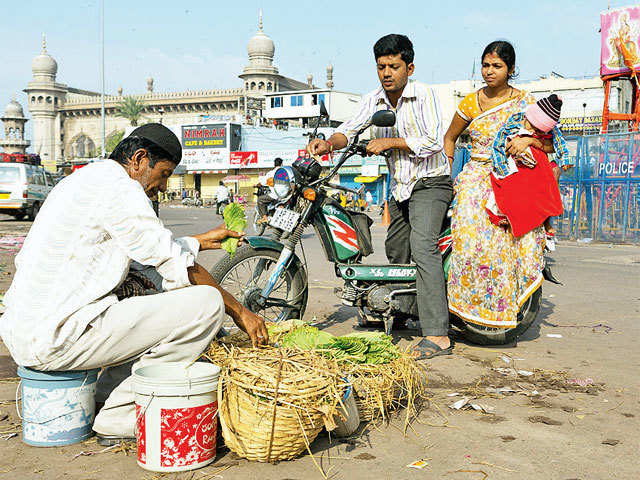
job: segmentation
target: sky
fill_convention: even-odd
[[[353,0],[295,1],[273,0],[269,2],[247,0],[230,2],[162,0],[105,0],[105,52],[106,94],[114,94],[121,85],[125,94],[145,92],[147,77],[154,77],[155,92],[241,87],[243,82],[237,76],[248,62],[246,47],[248,40],[257,32],[258,12],[263,9],[264,31],[276,42],[274,63],[282,74],[305,82],[308,73],[312,74],[316,85],[324,87],[327,63],[333,63],[335,89],[363,94],[378,86],[372,47],[378,38],[389,33],[404,33],[413,41],[415,52],[415,79],[428,83],[442,83],[471,77],[474,61],[478,64],[484,46],[495,39],[507,39],[515,45],[520,80],[533,80],[552,71],[568,76],[598,75],[600,50],[599,11],[634,3],[618,0],[459,1],[425,0],[404,1]],[[100,0],[24,0],[0,7],[0,30],[5,43],[0,64],[0,112],[14,94],[26,110],[26,96],[22,90],[31,78],[31,60],[40,52],[42,32],[46,34],[48,51],[58,62],[57,81],[78,88],[100,91]]]

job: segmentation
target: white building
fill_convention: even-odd
[[[316,88],[307,90],[279,92],[265,95],[266,105],[262,115],[269,120],[285,120],[297,125],[305,127],[309,125],[309,120],[316,118],[319,114],[321,101],[325,103],[332,126],[336,126],[349,119],[356,114],[361,98],[360,94],[338,91],[328,88],[322,89]],[[316,124],[312,121],[311,126]]]
[[[561,124],[581,126],[583,118],[587,119],[587,123],[600,123],[604,102],[604,94],[603,83],[600,77],[580,78],[566,78],[553,73],[548,76],[541,77],[537,80],[525,82],[514,82],[513,87],[529,92],[537,99],[556,93],[563,101],[561,120]],[[452,119],[458,105],[465,96],[481,88],[484,84],[481,79],[453,81],[445,84],[436,84],[430,85],[435,91],[440,101],[442,111],[443,123],[445,131]],[[612,87],[609,102],[609,108],[613,111],[629,114],[631,106],[631,89],[622,82]]]

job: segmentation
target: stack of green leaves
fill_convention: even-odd
[[[248,223],[245,214],[244,209],[238,204],[234,202],[226,206],[223,213],[226,229],[241,233],[246,227]],[[228,252],[232,259],[235,254],[239,240],[236,238],[229,237],[221,242],[221,248]]]
[[[322,348],[336,337],[327,332],[322,331],[306,324],[292,330],[283,337],[280,342],[281,345],[287,347],[296,347],[305,350],[312,350]]]
[[[332,335],[309,325],[304,325],[295,328],[281,338],[280,345],[288,347],[294,347],[306,350],[318,350],[323,356],[340,361],[345,361],[362,364],[383,364],[388,363],[399,357],[399,349],[392,343],[392,337],[379,332],[360,332],[338,337]]]

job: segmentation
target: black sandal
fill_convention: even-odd
[[[451,355],[453,350],[453,343],[448,347],[444,349],[435,343],[425,338],[424,338],[413,347],[420,354],[415,357],[415,360],[423,360],[430,359],[437,356],[444,355]]]

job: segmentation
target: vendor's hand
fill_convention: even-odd
[[[506,146],[505,152],[508,156],[512,156],[516,157],[522,155],[526,150],[532,144],[534,139],[531,137],[523,136],[519,136],[511,139],[507,141]]]
[[[557,181],[558,181],[562,172],[562,170],[560,167],[556,166],[554,167],[553,168],[553,173],[556,180]]]
[[[220,249],[222,241],[229,237],[238,238],[239,242],[238,245],[241,244],[245,234],[244,232],[237,232],[227,229],[224,223],[205,233],[194,236],[200,244],[200,250]]]
[[[316,138],[310,141],[306,148],[307,152],[308,152],[312,155],[324,155],[330,153],[331,149],[331,144],[325,140],[320,139]]]
[[[394,140],[396,139],[390,138],[371,139],[367,145],[366,150],[368,155],[379,155],[386,151],[391,149],[395,147]]]
[[[267,329],[263,320],[263,319],[256,315],[256,314],[245,308],[237,319],[234,320],[237,325],[240,328],[248,334],[254,347],[256,347],[268,344],[269,339]]]

